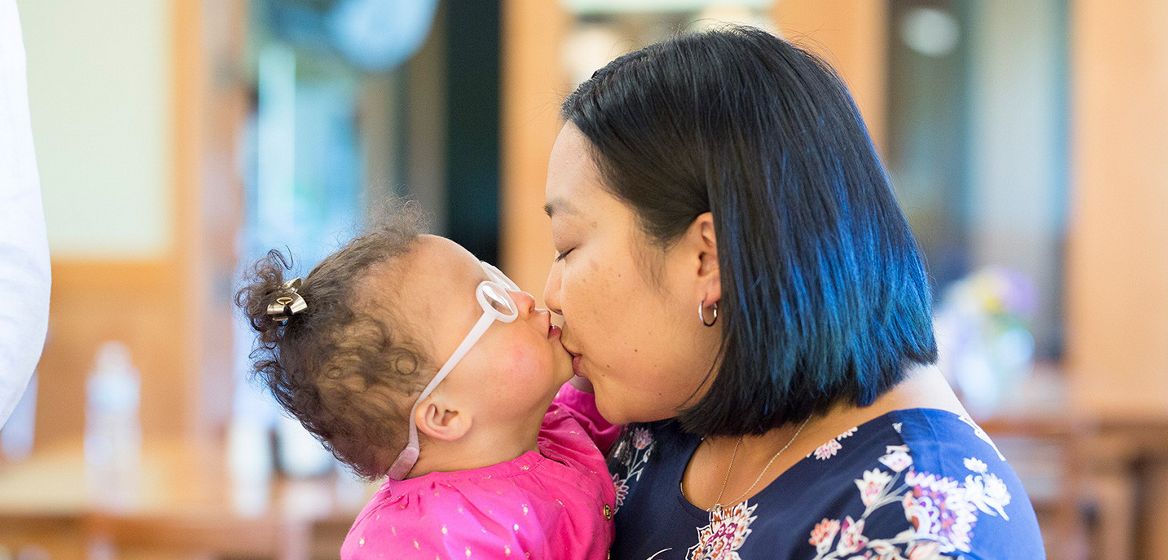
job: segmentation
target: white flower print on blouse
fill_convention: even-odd
[[[1004,519],[1010,520],[1004,508],[1010,503],[1012,498],[1004,481],[994,473],[987,473],[987,465],[977,458],[965,458],[965,466],[975,474],[967,475],[965,479],[966,498],[979,510],[992,515],[996,514]]]
[[[969,417],[964,415],[957,415],[959,420],[971,427],[975,436],[981,439],[993,448],[1000,460],[1004,461],[1007,459],[1000,451],[996,445],[991,439],[988,434]]]
[[[876,469],[863,472],[863,478],[855,482],[861,493],[861,500],[866,507],[870,507],[874,503],[883,495],[888,484],[893,479],[892,475]]]
[[[901,472],[912,465],[912,459],[907,445],[891,445],[886,447],[886,454],[879,459],[880,462],[897,473]]]
[[[856,434],[857,428],[853,427],[825,443],[815,450],[812,455],[818,460],[824,461],[833,457],[842,449],[842,440]]]
[[[620,509],[630,489],[629,482],[639,480],[649,459],[654,446],[654,442],[651,431],[642,425],[634,428],[626,437],[621,437],[611,455],[620,458],[628,454],[627,459],[620,461],[619,465],[624,471],[623,476],[617,472],[613,472],[612,476],[616,493],[614,513]]]
[[[879,460],[888,470],[878,468],[867,470],[854,481],[865,509],[858,519],[848,516],[843,519],[822,519],[810,532],[809,544],[815,547],[815,560],[849,560],[855,558],[890,560],[912,560],[954,558],[969,551],[979,515],[997,516],[1009,522],[1005,509],[1011,502],[1011,496],[1003,480],[989,470],[985,462],[975,457],[966,457],[963,464],[970,473],[963,481],[914,470],[910,448],[904,445],[890,445]],[[895,536],[865,534],[865,523],[874,512],[886,507],[901,508],[910,527]]]
[[[753,515],[758,504],[749,505],[747,500],[731,507],[715,507],[710,512],[709,524],[698,529],[698,542],[687,550],[686,560],[742,560],[738,552],[752,531],[749,527],[758,517]]]

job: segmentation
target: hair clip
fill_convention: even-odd
[[[285,291],[278,295],[274,302],[268,305],[266,311],[267,315],[271,317],[278,322],[281,326],[286,325],[290,317],[307,309],[307,304],[303,298],[298,292],[301,286],[302,282],[301,278],[295,278],[284,283],[283,286]]]

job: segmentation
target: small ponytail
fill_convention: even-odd
[[[250,356],[255,378],[270,390],[275,400],[356,474],[372,479],[383,475],[404,443],[408,411],[397,405],[417,395],[435,371],[424,345],[415,340],[407,322],[396,316],[392,290],[369,295],[364,287],[372,270],[409,252],[424,223],[417,206],[406,204],[320,262],[298,286],[288,282],[288,272],[294,266],[290,254],[272,249],[249,269],[233,299],[258,335]],[[395,282],[393,276],[378,282]],[[296,302],[302,297],[308,308]]]
[[[236,293],[235,303],[244,313],[250,325],[258,334],[257,339],[259,343],[266,345],[274,344],[278,341],[287,325],[268,313],[268,306],[278,298],[285,290],[285,272],[291,270],[294,265],[293,258],[276,249],[272,249],[262,258],[255,263],[245,278],[243,287]]]

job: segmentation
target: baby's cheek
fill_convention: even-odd
[[[531,382],[538,378],[542,370],[550,366],[546,361],[547,351],[527,343],[514,344],[509,354],[509,368],[514,382],[520,383]]]

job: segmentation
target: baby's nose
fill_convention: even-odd
[[[526,316],[531,313],[535,306],[535,302],[532,295],[524,291],[509,291],[510,294],[517,306],[521,316]]]

